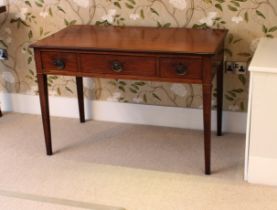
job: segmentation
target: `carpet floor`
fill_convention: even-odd
[[[54,155],[50,157],[45,156],[45,151],[42,125],[40,116],[7,113],[0,121],[0,209],[22,210],[45,209],[59,209],[77,210],[82,209],[105,210],[181,210],[190,209],[194,210],[227,209],[258,209],[277,210],[277,188],[264,186],[251,185],[243,181],[244,146],[245,136],[237,134],[226,134],[222,137],[212,136],[212,165],[213,175],[204,177],[203,170],[203,135],[201,131],[196,131],[171,128],[89,121],[82,125],[75,119],[52,118],[52,131]]]

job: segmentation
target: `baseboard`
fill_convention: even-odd
[[[276,185],[277,187],[277,158],[267,158],[254,156],[250,156],[249,158],[249,162],[247,180],[248,182],[258,184],[272,185]]]
[[[114,102],[85,100],[86,118],[95,120],[126,123],[151,125],[183,128],[192,129],[203,129],[203,114],[201,109],[192,109],[173,107],[156,106],[150,105],[130,104]],[[0,100],[2,103],[2,107],[3,111],[8,111],[32,114],[40,114],[39,96],[16,94],[0,93]],[[50,96],[50,110],[51,116],[67,117],[72,118],[78,118],[78,106],[76,98],[58,97]],[[232,112],[224,112],[223,119],[223,131],[227,132],[242,133],[246,133],[246,113]],[[212,111],[212,130],[216,130],[216,112]]]

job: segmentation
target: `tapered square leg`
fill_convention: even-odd
[[[83,123],[85,122],[85,117],[84,104],[84,100],[83,83],[83,78],[81,77],[76,77],[77,92],[78,100],[79,110],[80,122]]]
[[[217,134],[218,136],[222,136],[222,122],[223,104],[223,70],[223,60],[218,67],[217,72]]]
[[[213,62],[213,58],[211,57],[205,57],[203,60],[203,111],[204,131],[204,147],[205,167],[205,174],[210,176],[211,172],[211,118],[212,98],[212,78]]]
[[[44,132],[46,148],[47,155],[51,155],[53,154],[52,150],[51,131],[50,123],[49,106],[48,92],[47,75],[42,74],[38,74],[37,76],[38,80],[39,92],[41,108],[42,117]]]
[[[211,173],[211,109],[212,89],[212,85],[203,85],[203,107],[204,127],[204,143],[205,169],[205,173],[206,175],[210,175]]]

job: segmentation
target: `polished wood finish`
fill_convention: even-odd
[[[202,59],[199,55],[199,57],[186,56],[188,57],[179,57],[173,56],[175,57],[164,57],[160,59],[160,76],[163,78],[176,78],[190,80],[201,81],[202,79]]]
[[[74,25],[66,28],[55,34],[32,45],[33,48],[56,49],[72,49],[100,51],[137,52],[169,53],[194,54],[208,54],[212,55],[217,53],[219,47],[225,37],[227,31],[217,30],[174,28],[163,28],[141,27],[108,27],[84,25]]]
[[[46,74],[42,74],[41,56],[41,52],[37,49],[34,49],[35,55],[37,74],[38,84],[40,101],[41,107],[42,118],[44,133],[45,138],[46,150],[47,155],[51,155],[53,154],[52,147],[51,130],[50,119],[49,107],[48,90],[47,76]]]
[[[39,88],[39,92],[41,107],[42,116],[43,124],[45,139],[46,147],[46,151],[47,155],[53,155],[52,148],[51,131],[50,122],[49,107],[48,92],[47,75],[43,74],[38,74],[37,76]]]
[[[90,73],[95,74],[95,76],[104,74],[107,75],[119,75],[142,76],[151,77],[156,76],[156,61],[155,57],[144,56],[130,55],[124,55],[102,54],[82,54],[80,59],[81,65],[81,71],[84,73]],[[117,64],[119,68],[121,66],[118,70],[113,66]]]
[[[76,72],[78,69],[77,55],[74,53],[70,53],[54,51],[48,52],[50,51],[44,52],[45,51],[41,52],[41,56],[43,68],[43,70],[47,73],[56,72],[54,71],[63,72]],[[58,61],[60,61],[64,63],[64,66],[60,66],[62,65],[61,63],[59,67],[59,65]]]
[[[199,84],[203,83],[201,78],[202,68],[196,68],[196,66],[201,67],[201,65],[195,63],[197,57],[187,56],[179,56],[175,54],[169,54],[165,55],[157,52],[155,55],[142,53],[124,53],[116,52],[116,55],[110,54],[115,52],[91,52],[75,50],[41,49],[42,64],[41,73],[56,75],[85,77],[106,78],[117,79],[140,80],[160,81],[167,82],[178,82]],[[180,64],[184,64],[189,67],[190,70],[186,76],[177,74],[176,68]],[[115,60],[119,62],[123,65],[123,70],[119,72],[113,71],[112,64]],[[159,64],[163,62],[170,66],[170,72]],[[68,57],[72,56],[73,60],[68,62]],[[169,63],[166,62],[169,57],[173,60]],[[189,65],[192,62],[188,62],[188,58],[192,60],[193,65]],[[200,56],[197,60],[201,63],[202,58]],[[60,61],[58,66],[56,61]],[[121,58],[119,59],[110,59],[112,58]],[[93,57],[96,60],[92,60]],[[63,65],[60,65],[62,61]],[[77,66],[74,69],[73,66]],[[150,69],[151,66],[154,69]],[[138,65],[133,65],[134,63]]]
[[[223,78],[224,74],[223,72],[224,66],[223,59],[223,55],[222,53],[221,61],[219,61],[220,63],[217,68],[217,134],[218,136],[222,136],[222,121],[223,103]]]
[[[77,94],[78,98],[79,111],[80,121],[81,123],[85,123],[85,117],[84,104],[84,100],[83,83],[83,78],[81,77],[76,77]]]
[[[228,31],[222,30],[210,30],[175,28],[168,29],[162,28],[132,27],[120,28],[122,27],[84,26],[71,26],[49,37],[37,42],[31,46],[35,49],[35,57],[36,61],[41,103],[46,145],[48,155],[52,154],[51,138],[47,87],[47,74],[76,76],[77,91],[79,104],[80,122],[85,122],[84,107],[84,98],[82,76],[92,77],[120,79],[146,80],[203,84],[203,107],[204,129],[205,174],[211,174],[211,109],[212,87],[212,80],[214,73],[217,73],[218,103],[217,113],[218,131],[219,136],[222,132],[221,126],[222,120],[223,58],[224,40]]]
[[[203,61],[203,109],[204,129],[204,139],[205,167],[205,172],[208,176],[211,172],[211,111],[212,105],[211,107],[212,93],[212,75],[213,65],[212,61],[209,57],[205,57]]]

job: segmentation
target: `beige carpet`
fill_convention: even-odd
[[[244,135],[228,134],[220,138],[213,136],[213,175],[209,177],[203,176],[203,147],[202,132],[170,128],[97,122],[91,121],[81,125],[76,119],[52,118],[54,151],[57,153],[51,157],[45,156],[42,127],[40,116],[13,114],[6,114],[0,121],[0,209],[7,209],[8,203],[19,206],[29,205],[34,206],[25,209],[47,209],[44,205],[50,205],[48,209],[64,209],[72,210],[80,208],[100,210],[105,209],[146,210],[225,209],[277,209],[277,188],[261,186],[249,185],[243,181]],[[5,202],[1,202],[4,198]]]

